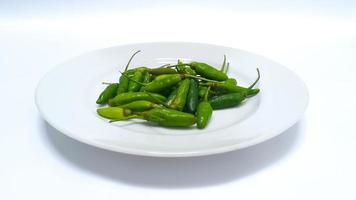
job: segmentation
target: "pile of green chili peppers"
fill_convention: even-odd
[[[105,83],[106,87],[99,96],[96,103],[101,105],[97,110],[98,115],[110,120],[110,122],[132,119],[141,119],[158,124],[159,126],[172,127],[188,127],[196,124],[197,128],[204,129],[208,124],[212,116],[213,110],[222,109],[238,106],[245,100],[259,93],[259,89],[253,88],[260,79],[260,71],[257,69],[258,78],[248,87],[244,87],[237,85],[236,79],[228,77],[227,73],[229,68],[229,64],[224,56],[223,64],[219,70],[208,64],[200,62],[194,62],[184,63],[179,60],[177,64],[169,64],[156,68],[139,67],[128,69],[131,61],[136,54],[140,52],[139,50],[132,55],[120,77],[118,83]]]

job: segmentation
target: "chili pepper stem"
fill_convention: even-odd
[[[190,64],[188,63],[184,63],[180,64],[168,65],[167,68],[170,68],[182,66],[186,66],[186,65],[190,66]]]
[[[204,101],[208,101],[208,95],[210,91],[211,86],[209,86],[204,96]]]
[[[225,71],[226,63],[226,55],[224,55],[223,63],[221,68],[220,71],[224,72]]]
[[[140,52],[142,51],[140,50],[139,50],[135,52],[130,58],[126,66],[124,71],[126,72],[134,56]]]
[[[158,67],[159,68],[163,68],[169,66],[171,64],[165,64]]]
[[[124,73],[122,72],[120,72],[120,73],[131,81],[136,82],[138,84],[143,85],[141,86],[146,86],[147,84],[142,83],[131,78]]]
[[[256,69],[257,71],[258,76],[257,79],[246,89],[250,90],[256,85],[260,78],[260,73],[259,68]]]
[[[102,84],[107,85],[114,84],[112,83],[106,82],[102,82]]]
[[[228,62],[225,69],[224,68],[224,72],[226,75],[229,69],[230,63]]]
[[[148,92],[144,92],[146,93],[151,97],[161,104],[167,108],[169,108],[169,105],[167,104],[163,101],[155,97],[151,94]]]
[[[209,82],[213,82],[217,83],[220,81],[216,81],[214,80],[208,79],[201,77],[196,76],[188,74],[182,74],[184,78],[185,77],[186,78],[187,77],[201,80]]]

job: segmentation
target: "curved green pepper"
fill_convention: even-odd
[[[197,62],[192,62],[188,64],[195,72],[205,78],[212,79],[210,80],[224,81],[228,79],[228,76],[224,73],[209,65],[205,63]]]
[[[246,99],[247,95],[247,94],[243,92],[241,93],[232,93],[219,96],[217,96],[209,100],[210,103],[213,109],[222,109],[232,107],[239,105],[242,101]]]
[[[247,96],[253,96],[259,93],[260,90],[258,89],[252,89],[257,83],[258,82],[260,78],[260,73],[258,68],[257,70],[258,76],[256,80],[247,88],[231,84],[231,80],[230,82],[208,82],[203,84],[203,85],[207,85],[217,90],[221,93],[246,93]]]
[[[184,65],[184,63],[180,60],[178,60],[178,62],[176,66],[177,71],[182,74],[185,74],[196,75],[196,72],[188,65]]]
[[[129,103],[135,101],[141,100],[145,100],[155,102],[157,102],[156,98],[157,99],[161,101],[166,101],[166,97],[163,96],[159,94],[143,92],[133,92],[129,93],[123,93],[116,96],[113,99],[109,100],[109,105],[112,106],[117,106]]]
[[[225,82],[225,83],[235,85],[237,85],[237,82],[235,78],[228,78]]]
[[[131,79],[135,81],[129,81],[128,88],[128,92],[135,92],[139,90],[140,90],[141,86],[142,85],[136,82],[141,82],[143,78],[144,73],[146,70],[146,68],[144,67],[140,67],[136,69]]]
[[[210,120],[212,115],[213,109],[209,102],[207,98],[208,98],[209,88],[208,89],[204,97],[203,101],[198,104],[197,111],[196,116],[197,114],[197,128],[202,129],[206,127]]]
[[[187,96],[190,86],[190,80],[188,79],[184,79],[181,83],[177,89],[177,93],[175,98],[171,101],[173,102],[168,106],[171,108],[177,110],[182,111],[186,103]]]
[[[108,103],[109,99],[110,99],[116,96],[116,92],[119,85],[118,83],[112,83],[114,84],[109,84],[99,96],[96,102],[98,104],[104,104]]]
[[[162,67],[158,68],[148,69],[148,72],[151,74],[155,75],[170,74],[177,74],[177,71],[175,69],[169,68]]]
[[[130,114],[132,114],[131,110],[127,109],[120,108],[118,107],[107,107],[103,108],[98,108],[97,111],[98,115],[99,115],[102,117],[113,120],[123,120],[127,119],[134,118],[134,116]]]
[[[162,107],[161,106],[157,104],[150,101],[144,100],[137,100],[139,101],[135,101],[122,105],[118,106],[121,108],[129,109],[133,111],[139,112],[148,110],[153,108],[160,107]]]
[[[166,89],[170,88],[175,85],[180,81],[182,80],[182,75],[178,74],[163,74],[165,75],[160,75],[156,77],[153,81],[149,83],[144,86],[144,90],[150,92],[160,92]]]
[[[196,119],[194,115],[171,109],[163,108],[155,108],[148,111],[146,111],[141,114],[143,119],[144,117],[147,121],[154,122],[161,126],[172,127],[186,127],[194,125],[196,123]]]
[[[186,107],[186,111],[193,114],[196,112],[197,107],[199,98],[198,85],[198,81],[193,79],[190,79],[190,85],[189,90],[187,96]]]
[[[149,83],[151,80],[151,75],[150,74],[147,70],[143,72],[143,74],[142,83],[145,84]],[[144,87],[143,85],[140,89],[140,91],[144,91]]]

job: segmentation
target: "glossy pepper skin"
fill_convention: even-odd
[[[247,95],[247,94],[243,92],[241,93],[234,93],[226,94],[219,96],[217,96],[209,100],[210,103],[213,109],[221,109],[233,107],[238,105],[246,99]]]
[[[144,73],[146,70],[146,68],[142,67],[138,68],[137,68],[134,73],[132,77],[132,80],[135,80],[133,81],[129,81],[128,88],[128,92],[135,92],[140,90],[141,86],[142,85],[136,82],[141,82],[143,78]]]
[[[153,102],[156,102],[156,98],[157,99],[161,101],[166,101],[166,97],[163,96],[159,94],[152,93],[148,94],[147,92],[133,92],[129,93],[123,93],[116,96],[113,99],[109,100],[109,105],[112,106],[118,106],[129,103],[135,101],[141,100],[145,100]]]
[[[153,108],[160,107],[159,105],[150,101],[144,100],[137,100],[139,101],[135,101],[122,105],[118,106],[121,108],[129,109],[136,112],[140,112],[148,110]]]
[[[197,62],[192,62],[188,64],[195,72],[205,78],[218,81],[224,81],[228,79],[228,76],[224,73],[213,67],[205,63]]]
[[[252,96],[257,94],[259,93],[259,89],[251,89],[235,85],[232,84],[228,82],[215,83],[211,82],[210,83],[206,83],[206,85],[208,85],[212,88],[219,91],[219,93],[247,93],[248,96]]]
[[[189,90],[187,96],[186,107],[185,107],[187,112],[194,114],[196,111],[199,99],[198,82],[197,80],[191,79],[190,80],[190,85]]]
[[[225,82],[225,83],[235,85],[237,85],[237,82],[235,78],[228,78]]]
[[[210,120],[212,115],[213,109],[209,102],[205,101],[203,101],[199,103],[197,109],[197,128],[202,129],[204,129],[206,127]]]
[[[257,69],[257,73],[258,75],[255,81],[247,88],[236,85],[234,85],[228,82],[216,83],[211,82],[203,84],[209,86],[212,88],[216,89],[221,93],[244,93],[244,95],[249,96],[247,97],[253,96],[259,93],[260,89],[252,89],[257,83],[260,79],[260,72],[258,68]]]
[[[143,72],[142,83],[145,84],[149,83],[151,79],[151,75],[150,74],[147,70]],[[142,87],[141,86],[140,91],[144,91],[144,87]]]
[[[178,73],[175,69],[169,68],[162,67],[158,68],[148,69],[148,72],[151,74],[155,75],[170,74],[176,74]]]
[[[194,115],[171,109],[165,108],[155,108],[148,111],[146,111],[142,113],[142,117],[148,121],[157,123],[158,125],[168,127],[188,127],[193,125],[196,123],[196,119]]]
[[[210,89],[209,87],[204,97],[203,101],[202,101],[198,104],[197,111],[196,116],[197,114],[197,128],[202,129],[203,129],[206,127],[210,120],[212,115],[213,109],[208,100],[208,96],[209,90]]]
[[[98,108],[97,111],[98,115],[107,119],[116,120],[123,120],[132,118],[131,114],[132,114],[131,110],[127,109],[125,109],[117,107],[107,107],[103,108]]]
[[[163,74],[165,75],[160,75],[156,77],[153,81],[144,86],[144,89],[145,91],[157,93],[170,88],[175,85],[182,80],[182,75],[178,74]]]
[[[127,92],[128,90],[129,82],[130,82],[128,77],[130,77],[134,74],[135,70],[132,70],[122,73],[126,75],[121,75],[119,79],[119,85],[117,89],[117,93],[116,93],[117,95],[123,93]]]
[[[135,55],[139,53],[141,51],[139,50],[138,50],[131,56],[127,64],[123,73],[125,75],[121,75],[119,79],[119,85],[117,89],[117,95],[128,91],[129,83],[129,78],[127,77],[131,77],[135,72],[135,70],[128,70],[128,68],[131,62]]]
[[[112,83],[114,84],[109,84],[99,96],[96,102],[98,104],[104,104],[108,103],[109,99],[110,99],[116,96],[116,92],[119,85],[118,83]]]
[[[169,105],[171,105],[173,100],[176,98],[177,94],[177,89],[179,88],[174,88],[171,92],[167,98],[166,104]]]
[[[191,68],[191,67],[187,65],[183,65],[185,64],[180,60],[179,59],[176,67],[176,68],[179,73],[183,74],[196,75],[196,72],[192,69]]]
[[[171,108],[180,111],[182,111],[186,103],[188,93],[190,86],[190,80],[188,79],[184,79],[181,83],[177,89],[176,97],[172,100],[172,103],[168,106]]]
[[[209,87],[200,85],[198,89],[198,96],[201,98],[203,98],[205,95],[208,89],[208,88]]]

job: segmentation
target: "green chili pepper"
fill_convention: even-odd
[[[198,84],[197,80],[191,79],[190,80],[190,85],[189,90],[187,96],[186,107],[186,111],[193,114],[197,111],[196,110],[198,103],[199,98],[198,89]]]
[[[199,85],[199,88],[198,95],[201,99],[202,98],[204,97],[207,91],[208,87],[207,86]]]
[[[111,83],[113,84],[109,84],[99,96],[96,102],[98,104],[106,104],[109,100],[110,99],[116,96],[116,92],[119,84],[117,83]]]
[[[210,103],[213,109],[220,109],[232,107],[239,105],[242,101],[246,99],[247,96],[246,93],[242,92],[243,93],[232,93],[219,96],[217,96],[209,100]]]
[[[153,81],[145,85],[145,91],[152,92],[160,92],[166,89],[170,88],[175,85],[180,81],[182,80],[182,76],[179,74],[163,74],[165,75],[160,75],[156,77]]]
[[[136,72],[134,71],[136,70],[129,70],[128,72],[128,68],[133,58],[136,54],[140,52],[140,50],[138,50],[131,56],[127,64],[123,73],[125,73],[125,75],[121,75],[119,79],[119,83],[120,83],[117,89],[117,94],[120,94],[128,91],[129,84],[129,80],[128,77]]]
[[[228,78],[225,82],[225,83],[235,85],[237,85],[237,82],[235,78]]]
[[[161,68],[148,69],[148,72],[151,74],[157,75],[168,74],[177,74],[177,71],[174,69],[170,68],[160,67]]]
[[[140,90],[141,86],[142,85],[136,82],[141,82],[143,78],[144,72],[147,71],[145,67],[139,67],[141,68],[137,68],[132,77],[132,80],[135,80],[133,81],[129,81],[128,88],[128,92],[135,92],[139,90]]]
[[[143,72],[143,74],[142,83],[145,84],[149,83],[151,80],[151,75],[150,74],[147,70]],[[144,87],[143,85],[140,89],[140,91],[144,91]]]
[[[196,72],[192,69],[191,68],[191,67],[187,65],[183,65],[185,64],[180,60],[178,60],[178,62],[176,66],[177,71],[182,74],[185,74],[196,75]]]
[[[186,127],[191,126],[196,123],[196,119],[194,115],[171,109],[163,108],[153,108],[152,110],[146,111],[141,114],[142,118],[146,119],[147,121],[154,122],[161,126],[174,127]]]
[[[224,57],[222,65],[220,69],[220,71],[225,73],[226,75],[225,71],[226,65],[226,55],[224,55]]]
[[[202,101],[198,104],[197,111],[196,116],[197,114],[197,128],[202,129],[206,127],[210,120],[212,115],[213,109],[208,100],[208,95],[210,88],[208,88],[204,97],[203,101]]]
[[[186,103],[187,96],[190,86],[190,80],[188,79],[184,79],[180,85],[177,89],[177,92],[176,96],[172,101],[172,103],[168,106],[171,108],[177,110],[182,111]]]
[[[166,102],[167,105],[171,105],[173,100],[176,98],[177,94],[177,89],[179,88],[174,88],[169,95]]]
[[[258,69],[257,70],[258,76],[256,80],[247,88],[231,84],[232,83],[226,82],[210,82],[204,83],[201,85],[206,85],[211,87],[217,90],[219,90],[220,93],[246,93],[247,96],[253,96],[259,93],[260,90],[258,89],[252,89],[259,80],[260,78],[260,73]]]
[[[237,93],[232,93],[219,96],[213,98],[209,101],[213,109],[220,109],[227,108],[239,105],[242,101],[243,101],[251,94],[251,90],[256,91],[258,92],[254,92],[254,95],[258,93],[259,91],[259,89],[252,89],[257,82],[259,81],[260,77],[260,73],[258,69],[257,70],[258,74],[258,78],[256,79],[254,83],[253,83],[247,88]]]
[[[188,64],[195,72],[205,78],[206,78],[219,81],[224,81],[228,79],[228,77],[224,72],[220,71],[213,67],[205,63],[197,62],[192,62]]]
[[[130,115],[132,114],[131,110],[127,109],[125,109],[117,107],[106,107],[104,108],[99,108],[97,109],[97,113],[101,116],[108,119],[115,120],[123,120],[127,119],[134,118],[134,115]]]
[[[109,105],[112,106],[117,106],[129,103],[135,101],[141,100],[145,100],[149,101],[156,102],[155,98],[160,99],[158,100],[166,102],[166,97],[162,96],[163,95],[153,93],[147,94],[147,92],[133,92],[129,93],[123,93],[116,96],[113,99],[109,100]]]
[[[137,100],[139,101],[135,101],[122,105],[118,106],[121,108],[129,109],[133,111],[139,112],[149,110],[153,108],[161,107],[161,106],[157,104],[150,101],[144,100]]]

